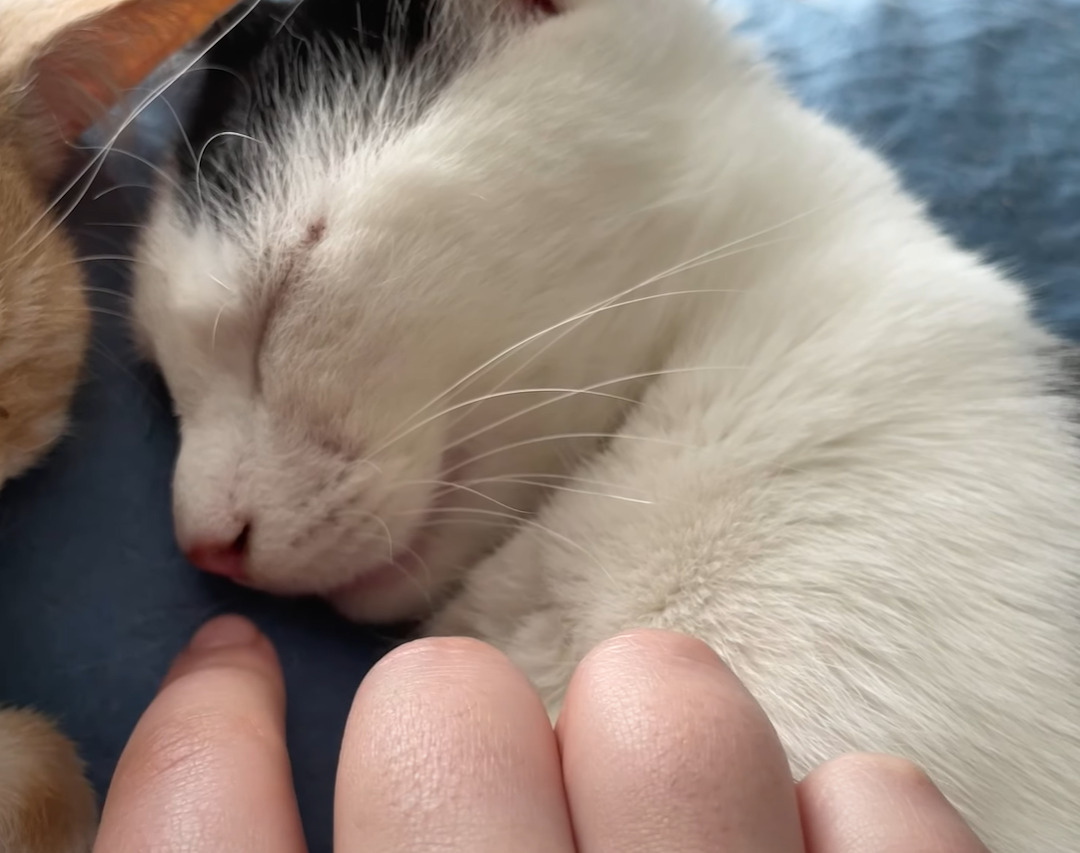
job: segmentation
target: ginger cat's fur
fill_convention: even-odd
[[[169,0],[6,0],[0,8],[0,484],[32,467],[63,433],[88,338],[89,316],[74,250],[53,213],[51,186],[56,179],[71,141],[110,106],[116,94],[138,82],[165,57],[201,31],[229,2],[173,2]],[[0,853],[82,853],[91,847],[97,806],[74,748],[44,719],[28,711],[0,710]]]

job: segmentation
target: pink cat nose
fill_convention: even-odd
[[[189,561],[198,568],[208,573],[238,581],[244,579],[247,554],[247,543],[250,531],[249,526],[245,526],[240,535],[228,542],[208,540],[195,542],[185,553]]]

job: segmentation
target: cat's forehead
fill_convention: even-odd
[[[209,211],[243,208],[249,195],[279,180],[286,160],[294,171],[302,158],[308,167],[327,169],[331,161],[387,143],[416,124],[464,65],[470,62],[503,16],[497,3],[478,15],[476,0],[302,0],[290,2],[264,2],[243,5],[222,26],[218,39],[202,61],[202,92],[175,151],[179,178],[188,210],[195,218]]]

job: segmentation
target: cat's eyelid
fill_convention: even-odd
[[[253,371],[256,392],[262,388],[261,361],[265,344],[275,319],[280,313],[297,273],[310,251],[324,239],[328,225],[326,216],[319,216],[312,220],[307,226],[301,239],[293,250],[287,255],[281,271],[274,275],[270,285],[260,294],[260,302],[256,309],[258,318],[254,340]]]

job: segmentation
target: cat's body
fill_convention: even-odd
[[[187,197],[163,187],[142,250],[136,307],[144,339],[168,378],[183,425],[175,494],[179,540],[203,567],[279,593],[323,593],[353,618],[387,620],[437,607],[429,631],[479,635],[507,651],[535,682],[554,713],[572,668],[596,641],[642,624],[688,631],[710,642],[748,683],[778,726],[797,773],[849,749],[899,752],[926,765],[997,853],[1075,853],[1080,844],[1080,476],[1062,346],[1032,322],[1022,289],[944,239],[879,160],[793,102],[741,53],[712,12],[695,0],[576,0],[556,5],[492,0],[433,0],[412,14],[441,21],[430,43],[411,35],[396,54],[380,42],[322,56],[319,37],[357,39],[327,0],[306,0],[286,23],[256,36],[277,45],[255,63],[244,49],[214,58],[240,80],[232,93],[213,86],[175,169]]]

